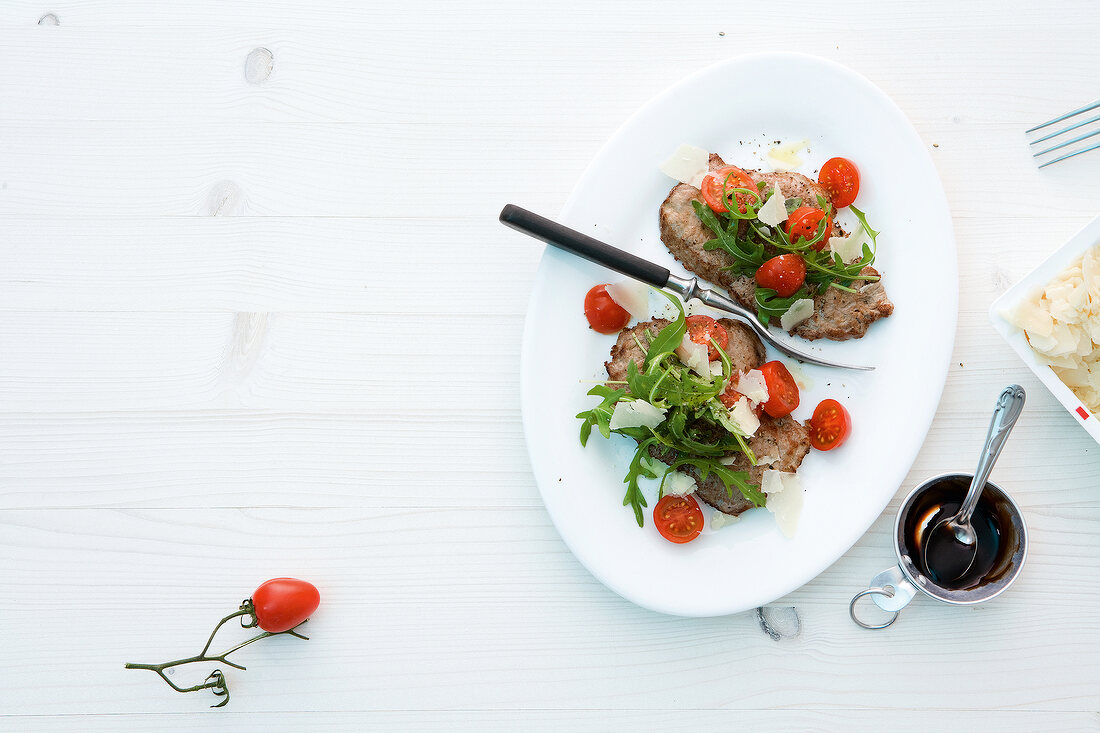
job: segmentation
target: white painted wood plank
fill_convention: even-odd
[[[755,710],[740,708],[733,710],[575,710],[571,709],[507,711],[460,710],[444,711],[384,711],[327,713],[292,711],[274,713],[259,711],[245,713],[222,709],[213,713],[135,714],[111,714],[60,716],[14,716],[1,719],[24,733],[39,733],[77,726],[82,731],[194,731],[238,731],[243,728],[307,730],[318,733],[341,731],[483,732],[487,731],[551,733],[567,730],[577,733],[653,730],[688,733],[704,730],[779,730],[806,733],[884,729],[901,733],[920,733],[940,729],[995,730],[1001,733],[1033,733],[1038,730],[1077,733],[1100,730],[1100,720],[1093,712],[971,711],[917,709],[879,710]]]
[[[845,600],[875,572],[890,563],[885,517],[855,550],[817,580],[774,605],[799,609],[801,633],[777,642],[764,633],[753,613],[714,619],[679,619],[642,611],[603,588],[577,565],[540,510],[338,510],[79,510],[7,512],[0,542],[6,585],[20,587],[20,604],[5,615],[10,635],[1,672],[8,714],[199,711],[207,701],[170,692],[152,674],[122,670],[121,662],[187,654],[212,624],[263,578],[284,574],[308,577],[322,589],[323,605],[308,625],[310,642],[282,638],[253,646],[239,657],[250,669],[230,675],[234,711],[365,710],[667,709],[669,703],[682,708],[894,709],[904,698],[931,709],[1094,711],[1100,699],[1100,660],[1077,652],[1100,644],[1100,630],[1085,621],[1100,611],[1100,583],[1090,569],[1100,548],[1100,513],[1095,509],[1029,511],[1034,544],[1027,570],[1013,590],[993,603],[965,610],[918,600],[891,630],[871,634],[848,621]],[[946,653],[966,654],[973,666],[964,672],[943,665]]]
[[[525,311],[542,244],[506,229],[487,213],[478,219],[386,219],[247,217],[167,217],[120,220],[113,218],[6,219],[3,223],[5,245],[0,272],[0,310],[109,311],[346,311],[393,315],[454,312],[515,315]],[[556,194],[540,203],[537,196],[528,205],[548,212],[561,204]],[[12,323],[19,315],[0,319]]]
[[[598,124],[617,108],[620,116],[696,69],[736,54],[773,50],[780,36],[784,47],[824,56],[854,67],[878,83],[920,122],[944,119],[1035,124],[1094,97],[1089,45],[1100,24],[1088,2],[1027,9],[1031,23],[1025,36],[1016,24],[990,24],[982,10],[955,8],[956,22],[945,27],[934,4],[916,9],[881,8],[875,30],[853,37],[852,15],[868,13],[862,3],[804,8],[799,23],[764,6],[732,9],[720,2],[698,3],[695,13],[668,13],[664,6],[617,3],[542,10],[535,22],[529,6],[454,10],[438,3],[421,13],[391,14],[357,4],[334,11],[339,21],[323,11],[292,20],[267,7],[251,9],[256,17],[234,24],[220,4],[194,3],[186,9],[76,6],[55,10],[60,27],[35,26],[39,14],[4,6],[9,22],[0,24],[0,62],[7,70],[9,94],[0,108],[0,120],[209,120],[222,119],[433,123],[442,116],[457,122],[524,122],[540,119],[573,126]],[[258,46],[273,53],[272,74],[260,83],[248,83],[245,57]],[[576,91],[608,77],[617,83],[600,87],[599,98],[576,105]],[[914,32],[935,22],[937,43],[912,44]],[[958,83],[960,69],[967,69],[972,85]],[[653,48],[676,49],[677,53],[653,53]],[[156,25],[173,23],[170,35]],[[137,18],[107,20],[128,13]],[[180,16],[155,18],[159,11]],[[999,52],[1011,43],[1010,56]]]

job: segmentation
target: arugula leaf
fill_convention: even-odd
[[[580,441],[583,448],[586,444],[594,424],[605,439],[610,437],[611,431],[609,425],[615,404],[625,396],[627,391],[625,388],[613,389],[601,384],[592,388],[587,394],[591,396],[598,396],[602,398],[601,403],[592,409],[578,413],[575,417],[583,420],[580,429]]]
[[[623,506],[631,506],[639,527],[644,526],[644,516],[641,508],[648,506],[638,484],[639,477],[657,478],[657,473],[648,454],[649,447],[657,442],[655,438],[650,438],[640,442],[629,467],[628,472],[624,480],[627,485],[627,490],[623,502]]]
[[[650,342],[643,365],[643,369],[648,371],[651,364],[667,355],[673,354],[681,342],[686,331],[686,315],[682,304],[677,298],[662,290],[656,290],[662,295],[668,299],[677,310],[678,314],[676,318],[662,329]]]
[[[697,200],[692,200],[692,206],[700,220],[714,233],[716,238],[705,243],[704,250],[721,249],[731,256],[735,263],[732,269],[739,274],[752,274],[764,262],[764,249],[762,244],[738,237],[737,233],[738,223],[736,219],[729,219],[728,226],[723,226],[719,216],[703,203]]]
[[[718,461],[695,457],[681,457],[670,466],[670,470],[676,470],[682,466],[691,465],[699,471],[701,480],[705,480],[712,473],[721,480],[730,498],[734,496],[733,489],[735,488],[748,500],[758,507],[765,506],[766,498],[760,491],[758,486],[749,482],[749,473],[742,471],[735,471]]]

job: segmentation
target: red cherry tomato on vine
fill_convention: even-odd
[[[811,445],[818,450],[827,451],[842,445],[852,432],[852,421],[849,413],[840,403],[833,399],[825,399],[816,407],[809,423],[810,431]]]
[[[827,161],[822,167],[819,173],[818,181],[829,193],[835,207],[841,208],[851,205],[858,194],[860,181],[858,169],[852,161],[841,157],[834,157]]]
[[[798,291],[805,281],[807,271],[805,262],[801,255],[794,253],[789,253],[774,257],[764,262],[755,274],[756,283],[762,288],[772,289],[781,297],[789,297]]]
[[[584,302],[584,309],[585,315],[592,329],[602,334],[613,334],[622,330],[630,320],[629,312],[613,300],[607,292],[607,284],[600,284],[590,289],[586,295]]]
[[[254,611],[259,627],[265,631],[277,633],[289,630],[304,622],[318,608],[320,597],[317,588],[307,581],[291,578],[275,578],[267,581],[260,585],[252,595]]]
[[[729,338],[727,330],[713,318],[705,315],[692,315],[685,319],[687,334],[690,340],[698,344],[708,345],[709,360],[713,361],[721,359],[719,352],[711,342],[712,338],[723,351],[728,345]]]
[[[764,404],[764,412],[774,418],[780,418],[790,414],[798,406],[800,401],[799,390],[792,375],[782,362],[772,361],[761,366],[760,370],[764,376],[769,395],[769,399]]]
[[[801,240],[811,241],[816,237],[820,229],[820,223],[825,219],[825,226],[823,238],[812,245],[812,249],[819,251],[824,248],[831,233],[832,225],[832,218],[826,218],[825,212],[815,207],[803,206],[791,213],[785,225],[785,230],[792,244],[796,244]]]
[[[696,538],[701,533],[704,522],[703,514],[695,498],[691,496],[682,496],[666,495],[655,505],[653,517],[655,525],[661,535],[671,542],[679,544],[688,542]]]
[[[701,189],[704,201],[716,213],[727,213],[729,200],[727,193],[736,197],[739,212],[743,214],[747,211],[746,204],[757,206],[762,202],[755,181],[743,170],[734,166],[726,166],[707,173],[702,183]],[[754,194],[734,193],[733,189],[747,189]]]

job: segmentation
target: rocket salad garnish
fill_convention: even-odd
[[[735,488],[756,506],[764,506],[765,498],[758,486],[749,482],[749,473],[733,470],[719,460],[737,451],[746,454],[751,464],[756,466],[756,460],[746,441],[747,436],[729,417],[729,410],[719,401],[733,370],[728,356],[712,338],[711,344],[717,351],[722,369],[721,375],[700,376],[684,365],[676,355],[687,328],[685,312],[678,300],[664,292],[657,291],[669,299],[678,311],[678,317],[655,334],[651,329],[638,344],[646,356],[640,370],[634,362],[628,363],[625,387],[597,386],[587,393],[602,399],[598,405],[577,415],[581,420],[580,441],[585,446],[594,426],[606,439],[616,432],[639,442],[623,482],[628,485],[623,504],[632,507],[639,527],[644,525],[642,508],[648,506],[638,484],[641,478],[657,479],[663,465],[649,457],[650,448],[676,451],[679,455],[662,477],[660,494],[669,473],[681,467],[693,466],[704,480],[713,473],[722,482],[731,498]],[[640,401],[664,412],[663,419],[653,427],[610,427],[617,404]]]
[[[869,240],[863,244],[861,256],[848,264],[827,246],[836,209],[828,200],[818,195],[815,206],[804,206],[800,198],[785,199],[783,207],[787,213],[786,226],[767,226],[757,217],[770,195],[764,182],[757,183],[755,192],[743,187],[742,178],[730,173],[725,180],[725,201],[738,201],[739,206],[728,206],[722,211],[697,199],[691,202],[696,215],[715,237],[704,245],[704,250],[721,250],[731,257],[734,263],[725,269],[736,275],[753,277],[766,261],[777,255],[794,254],[802,258],[806,271],[804,283],[792,294],[781,296],[773,289],[757,284],[755,297],[759,319],[767,326],[770,318],[783,316],[796,300],[811,298],[831,287],[854,293],[853,284],[857,281],[878,281],[878,275],[863,274],[862,270],[875,262],[877,232],[870,227],[863,212],[854,206],[849,206]]]

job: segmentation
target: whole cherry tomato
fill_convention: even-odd
[[[590,289],[586,295],[584,302],[584,309],[585,315],[592,329],[603,334],[613,334],[622,330],[630,320],[630,313],[611,298],[607,291],[607,284],[599,284]]]
[[[275,578],[267,581],[260,585],[252,595],[254,611],[259,627],[265,631],[277,633],[289,630],[304,622],[319,607],[320,597],[317,588],[307,581],[291,578]]]
[[[858,169],[852,161],[841,157],[834,157],[827,161],[822,167],[819,173],[818,181],[829,193],[835,207],[840,208],[848,206],[853,203],[859,191],[860,179]]]
[[[760,287],[772,289],[781,297],[789,297],[798,291],[805,281],[807,271],[805,262],[801,255],[794,253],[789,253],[774,257],[764,262],[755,274],[755,280]]]
[[[704,517],[698,503],[693,496],[682,496],[666,495],[660,499],[654,508],[653,517],[655,526],[663,537],[671,542],[679,544],[688,542],[696,538],[701,533],[704,522]]]

